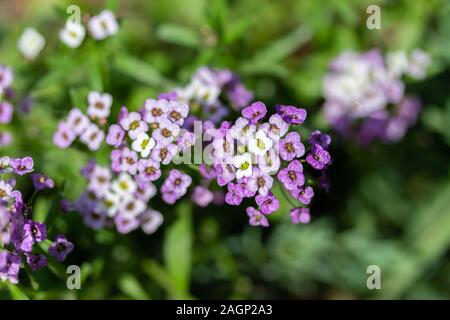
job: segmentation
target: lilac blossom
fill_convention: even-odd
[[[290,162],[288,166],[280,171],[277,175],[278,179],[284,186],[288,190],[294,190],[295,188],[303,186],[305,180],[303,172],[303,166],[299,160],[295,160]]]
[[[214,197],[213,193],[206,188],[202,186],[196,186],[193,191],[192,196],[192,201],[196,204],[201,207],[205,207],[212,202]]]
[[[53,179],[43,174],[39,173],[40,174],[32,174],[31,176],[33,183],[34,186],[36,190],[50,189],[54,187],[55,183],[54,183]]]
[[[255,198],[256,202],[259,207],[261,212],[264,214],[270,214],[275,211],[280,207],[280,203],[278,199],[270,192],[265,195],[257,195]]]
[[[265,216],[265,215],[258,210],[252,207],[248,207],[246,210],[246,212],[249,218],[249,224],[253,226],[257,226],[268,227],[269,225],[268,219]]]
[[[291,219],[292,223],[296,224],[300,223],[305,224],[307,224],[311,221],[310,212],[309,208],[305,208],[301,207],[302,208],[295,208],[291,210],[290,211]]]
[[[281,158],[286,161],[290,161],[296,158],[303,156],[305,152],[305,146],[301,143],[300,139],[300,135],[296,132],[291,132],[286,135],[284,139],[281,139],[279,143],[280,155]]]
[[[328,151],[323,148],[319,145],[318,146],[317,144],[312,146],[311,152],[307,155],[306,160],[312,167],[318,170],[322,170],[323,169],[330,163],[331,159],[331,157]]]
[[[33,171],[34,163],[33,159],[30,157],[25,157],[23,158],[17,158],[11,159],[10,164],[10,165],[13,169],[15,174],[22,175],[29,173]]]
[[[68,148],[73,142],[76,138],[76,134],[73,130],[68,124],[64,122],[60,122],[58,126],[58,128],[53,137],[53,143],[57,146],[62,149]]]
[[[252,123],[256,123],[260,120],[264,118],[267,112],[267,109],[264,103],[260,102],[254,102],[254,103],[247,107],[243,109],[242,110],[242,115]]]
[[[117,148],[121,146],[123,142],[125,136],[125,132],[122,128],[122,127],[116,124],[114,124],[109,127],[108,133],[106,137],[106,143],[112,146]]]
[[[64,261],[69,253],[73,251],[74,247],[74,244],[67,240],[64,235],[61,234],[56,237],[54,242],[49,246],[48,253],[53,256],[54,256],[57,261],[60,262]]]
[[[308,186],[305,186],[303,187],[292,190],[291,189],[291,193],[294,197],[295,198],[301,201],[303,204],[308,205],[311,201],[314,196],[314,191],[312,187]]]

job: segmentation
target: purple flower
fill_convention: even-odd
[[[309,141],[312,145],[316,144],[321,146],[321,147],[325,149],[329,146],[331,142],[331,138],[330,135],[321,133],[319,130],[316,130],[312,132],[310,136]]]
[[[183,125],[184,120],[188,114],[189,110],[189,108],[187,104],[180,104],[174,101],[169,101],[169,102],[167,106],[167,115],[168,119],[175,123],[179,126]]]
[[[66,239],[64,235],[61,234],[56,237],[55,241],[51,244],[48,250],[48,253],[56,258],[57,261],[60,262],[64,261],[69,253],[74,249],[74,245]]]
[[[8,183],[2,180],[0,180],[0,200],[4,201],[8,201],[9,198],[13,190],[13,187]]]
[[[147,99],[145,102],[144,110],[145,109],[144,117],[143,117],[146,122],[150,124],[156,124],[163,119],[167,119],[167,112],[169,101],[165,99],[153,100],[155,99]]]
[[[90,123],[88,117],[83,114],[78,108],[73,108],[69,113],[68,117],[67,118],[67,124],[70,128],[75,134],[80,135],[86,130]]]
[[[217,177],[217,182],[220,186],[224,186],[234,179],[235,177],[235,167],[230,164],[218,164],[214,165]]]
[[[144,182],[157,180],[161,176],[160,163],[151,159],[142,159],[138,161],[137,169],[139,173],[139,179]]]
[[[255,198],[257,204],[258,204],[259,208],[263,214],[270,214],[278,209],[280,206],[279,200],[270,192],[266,195],[257,195]]]
[[[147,234],[151,234],[155,232],[162,223],[164,219],[163,220],[163,215],[159,212],[155,210],[150,209],[146,211],[140,216],[141,226],[142,230]]]
[[[226,94],[232,105],[236,110],[238,110],[249,104],[253,98],[253,93],[245,88],[245,87],[242,83],[238,82],[235,83],[235,84],[231,86],[227,86]]]
[[[265,217],[266,216],[256,209],[252,207],[248,207],[246,210],[246,212],[249,218],[249,224],[253,226],[259,226],[268,227],[269,225],[268,219]]]
[[[32,158],[28,156],[27,157],[21,158],[17,158],[11,159],[10,164],[10,166],[14,169],[14,173],[19,175],[23,175],[32,172],[33,170],[34,163]]]
[[[125,132],[122,128],[122,127],[116,124],[114,124],[109,127],[108,133],[106,139],[106,143],[116,148],[120,147],[123,141],[125,136]]]
[[[306,160],[312,167],[318,170],[321,170],[326,167],[327,164],[331,161],[331,157],[328,151],[324,149],[319,145],[318,146],[317,144],[312,147],[311,151],[312,152],[307,155]]]
[[[75,139],[76,138],[76,134],[68,124],[64,122],[60,122],[58,126],[58,128],[53,137],[53,143],[57,146],[62,149],[64,149],[70,146]]]
[[[158,96],[158,100],[164,99],[169,101],[173,100],[177,100],[177,92],[175,91],[169,91],[171,92],[164,93],[160,93]]]
[[[20,269],[21,259],[19,255],[5,251],[0,251],[0,279],[3,281],[9,280],[13,284],[18,284],[18,277]]]
[[[95,151],[99,149],[102,142],[103,142],[105,135],[103,131],[96,125],[97,124],[92,123],[87,126],[87,127],[80,137],[80,140],[87,145],[87,146],[91,151]]]
[[[46,228],[45,224],[37,222],[31,220],[27,220],[22,227],[22,238],[19,244],[19,249],[25,252],[31,252],[33,244],[44,241],[46,238]]]
[[[302,124],[305,120],[307,116],[307,113],[305,109],[292,106],[281,105],[277,105],[276,108],[277,112],[283,119],[285,121],[289,124]]]
[[[280,157],[286,161],[290,161],[296,158],[303,156],[305,152],[305,146],[301,143],[300,139],[300,135],[296,132],[289,132],[285,138],[280,140],[279,143]]]
[[[236,184],[232,182],[229,182],[227,186],[228,190],[227,194],[225,196],[225,201],[227,204],[236,206],[240,204],[242,202],[243,198],[244,197],[240,194]]]
[[[137,171],[137,166],[138,156],[136,152],[125,147],[122,151],[121,158],[121,171],[126,172],[124,171],[128,171],[131,175],[135,175]]]
[[[205,207],[213,201],[214,195],[213,193],[206,188],[202,186],[196,186],[194,189],[192,196],[192,201],[201,207]]]
[[[266,115],[267,111],[267,109],[264,103],[258,101],[253,103],[249,106],[243,109],[242,110],[242,115],[252,123],[255,123],[262,119]]]
[[[33,183],[34,186],[36,190],[42,190],[48,188],[50,189],[54,187],[54,181],[49,177],[43,174],[32,174],[31,176]]]
[[[314,196],[314,191],[312,187],[308,186],[304,187],[303,187],[292,190],[291,193],[296,199],[300,200],[303,204],[308,205],[311,201]]]
[[[176,169],[172,169],[169,173],[169,175],[166,180],[165,179],[164,185],[168,186],[170,189],[176,192],[182,193],[184,194],[192,182],[192,178],[188,175],[183,173],[180,171]]]
[[[47,265],[48,264],[48,260],[47,259],[44,255],[40,254],[37,254],[30,253],[26,254],[26,259],[27,263],[33,271],[36,271],[41,268]]]
[[[10,122],[12,118],[13,113],[13,109],[12,105],[7,102],[0,102],[0,123],[1,123],[5,124]]]
[[[248,180],[248,188],[253,192],[257,192],[261,195],[263,196],[267,195],[267,194],[272,187],[273,183],[273,178],[270,176],[264,173],[258,168],[255,167],[253,170],[252,175]]]
[[[13,81],[13,73],[11,68],[7,66],[4,65],[0,65],[0,91],[1,93],[2,89],[6,89],[10,87]]]
[[[152,149],[150,157],[155,161],[160,162],[165,165],[169,164],[173,157],[177,154],[178,150],[178,146],[174,144],[170,143],[160,142]]]
[[[200,164],[198,168],[201,175],[205,180],[209,181],[215,178],[216,178],[216,173],[215,168],[211,166],[207,166],[206,164]]]
[[[136,218],[136,217],[125,214],[119,213],[114,218],[114,222],[116,226],[118,232],[122,234],[126,234],[138,228],[140,223],[139,219]]]
[[[152,133],[152,137],[158,142],[162,142],[169,143],[173,141],[175,137],[179,135],[180,131],[180,128],[178,124],[174,123],[173,123],[169,120],[165,118],[162,118],[158,123],[158,128],[155,129]]]
[[[305,224],[307,224],[311,221],[310,212],[309,208],[295,208],[290,210],[291,219],[292,223],[296,224],[300,223]]]
[[[303,172],[303,166],[299,160],[294,160],[288,164],[287,168],[280,170],[277,176],[280,182],[282,182],[284,186],[287,190],[294,190],[295,188],[303,186],[305,180]]]
[[[254,196],[256,192],[250,189],[249,184],[249,178],[245,177],[244,177],[240,179],[239,178],[237,186],[238,192],[239,194],[244,196],[245,197],[250,198]]]
[[[6,146],[11,145],[12,141],[12,137],[11,133],[7,132],[0,132],[0,147],[2,147]]]

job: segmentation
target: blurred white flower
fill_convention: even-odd
[[[17,46],[22,55],[27,59],[32,60],[36,58],[45,45],[45,39],[38,31],[33,28],[26,28],[18,40]]]
[[[396,76],[400,76],[407,71],[409,64],[408,58],[406,52],[401,50],[393,52],[391,52],[387,53],[386,58],[387,68],[391,75]]]
[[[61,30],[59,34],[60,39],[63,43],[72,48],[76,48],[80,46],[83,41],[85,37],[86,32],[84,27],[81,23],[77,23],[69,21],[65,25],[64,29]]]
[[[411,56],[409,68],[408,67],[407,73],[413,78],[418,80],[423,79],[426,75],[427,70],[431,62],[431,59],[429,55],[423,51],[419,49],[415,49],[412,53]]]
[[[114,13],[109,10],[104,10],[98,15],[90,18],[88,24],[88,28],[93,38],[97,40],[102,40],[117,33],[119,29],[119,27]]]

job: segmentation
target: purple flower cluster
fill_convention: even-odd
[[[242,109],[243,117],[239,117],[234,123],[222,122],[218,129],[212,128],[207,130],[212,139],[212,162],[209,168],[201,168],[202,177],[215,178],[219,186],[226,186],[225,202],[230,205],[236,206],[241,204],[246,198],[254,198],[257,208],[248,207],[246,211],[251,225],[268,227],[269,223],[266,216],[277,210],[280,206],[280,200],[271,191],[274,186],[276,177],[293,199],[304,205],[308,205],[314,195],[313,187],[306,185],[304,169],[302,162],[307,163],[311,168],[323,172],[331,162],[331,157],[327,149],[331,142],[331,137],[316,130],[312,133],[309,140],[311,148],[307,151],[295,126],[303,123],[306,118],[306,110],[292,106],[278,105],[276,114],[271,115],[267,122],[263,121],[267,114],[267,107],[261,102],[256,102]]]
[[[88,96],[88,103],[87,116],[78,108],[73,108],[69,113],[65,121],[60,122],[53,138],[54,144],[63,149],[68,148],[78,136],[81,142],[85,144],[91,151],[95,151],[99,149],[105,138],[105,133],[99,126],[103,125],[110,114],[110,110],[112,105],[112,97],[109,93],[90,92]],[[93,121],[97,120],[98,125]]]
[[[32,270],[35,271],[47,265],[48,261],[46,256],[42,254],[33,253],[33,249],[35,245],[44,241],[47,239],[47,228],[45,224],[31,219],[31,207],[23,201],[22,193],[18,190],[14,190],[15,182],[14,178],[7,181],[0,180],[0,278],[3,282],[7,280],[14,284],[18,283],[18,279],[23,257]],[[31,157],[19,158],[11,159],[7,157],[0,158],[0,173],[11,172],[18,175],[23,175],[33,171],[34,164]],[[59,262],[64,261],[66,257],[73,249],[74,245],[61,235],[49,247],[48,253],[56,258]],[[34,186],[38,190],[54,187],[54,182],[48,177],[42,174],[33,174],[32,177]]]
[[[156,188],[150,180],[143,180],[137,175],[133,177],[128,172],[122,172],[118,175],[112,172],[110,168],[101,166],[97,164],[93,161],[89,161],[87,165],[83,168],[81,172],[88,181],[88,185],[86,190],[77,200],[75,206],[78,212],[81,214],[86,225],[96,230],[114,225],[119,233],[128,233],[136,229],[140,226],[144,232],[151,233],[155,231],[163,221],[163,216],[158,212],[147,207],[147,203],[156,193]]]
[[[362,144],[369,144],[376,139],[386,142],[397,142],[404,136],[408,128],[414,124],[421,107],[420,102],[416,98],[405,95],[405,84],[402,79],[403,74],[415,79],[421,79],[425,76],[430,60],[429,56],[420,50],[415,50],[409,58],[404,51],[389,53],[385,59],[377,49],[365,53],[345,52],[338,56],[331,64],[330,69],[324,80],[324,95],[325,99],[324,112],[327,119],[330,123],[342,136],[353,139]]]
[[[14,110],[12,105],[9,101],[12,95],[12,91],[11,87],[13,80],[13,73],[11,68],[0,64],[0,124],[7,124],[11,122]],[[6,146],[11,144],[12,140],[12,136],[10,132],[6,131],[0,131],[0,147]]]
[[[161,99],[148,99],[138,112],[129,112],[124,106],[120,114],[118,123],[110,126],[105,142],[115,148],[111,153],[111,168],[114,173],[126,173],[134,178],[138,185],[144,186],[159,179],[162,175],[162,166],[168,165],[178,154],[192,147],[195,142],[194,134],[182,128],[190,108],[185,104],[173,100]],[[177,170],[172,170],[168,175],[161,189],[164,201],[172,204],[187,192],[187,188],[191,182],[191,177]]]
[[[229,70],[225,69],[214,69],[206,67],[200,67],[193,75],[190,82],[186,86],[181,88],[176,88],[172,93],[162,95],[166,98],[190,105],[192,116],[196,115],[201,119],[206,119],[214,123],[218,123],[230,113],[229,106],[238,111],[249,104],[253,98],[253,93],[245,88],[239,77]]]

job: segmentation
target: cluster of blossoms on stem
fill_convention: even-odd
[[[124,106],[120,112],[118,124],[111,124],[105,142],[115,148],[111,153],[111,167],[113,172],[118,173],[124,172],[136,178],[139,184],[145,184],[158,180],[162,174],[162,166],[169,165],[179,153],[192,147],[195,142],[195,135],[191,132],[182,128],[183,123],[189,112],[189,106],[174,100],[160,99],[147,99],[139,112],[129,112]],[[187,192],[187,188],[191,183],[191,177],[177,169],[173,169],[166,178],[161,188],[163,201],[172,204]]]
[[[190,114],[188,122],[191,123],[197,119],[205,119],[217,124],[227,116],[230,112],[229,105],[234,110],[238,111],[249,104],[253,98],[253,93],[247,89],[245,87],[236,74],[227,69],[214,69],[207,67],[200,67],[193,75],[189,83],[184,87],[173,89],[175,90],[162,96],[168,99],[176,100],[180,103],[188,104],[190,108]]]
[[[113,36],[119,32],[119,25],[113,12],[109,10],[104,10],[97,15],[89,17],[87,23],[89,32],[95,40],[100,41]],[[28,60],[35,60],[46,45],[46,40],[44,36],[35,29],[28,27],[23,32],[17,42],[17,47],[20,53]],[[75,17],[70,17],[67,21],[64,26],[59,32],[59,39],[67,46],[74,49],[79,47],[85,38],[86,34],[86,29],[80,21],[76,21]]]
[[[74,142],[77,137],[92,151],[98,150],[105,138],[105,133],[101,127],[106,123],[106,119],[109,117],[112,104],[112,96],[106,93],[92,92],[88,94],[88,103],[87,116],[78,108],[73,108],[69,113],[65,121],[61,121],[58,126],[57,130],[54,135],[53,140],[54,144],[63,149],[68,147]]]
[[[401,76],[406,75],[414,79],[421,79],[425,77],[427,68],[430,62],[429,55],[419,50],[414,50],[409,58],[404,51],[392,52],[383,57],[379,50],[375,49],[364,53],[358,53],[350,51],[344,52],[332,61],[329,71],[324,80],[324,95],[325,99],[324,112],[327,119],[337,132],[343,136],[354,140],[362,144],[368,144],[375,140],[380,140],[386,142],[397,142],[404,136],[408,128],[415,123],[421,108],[420,101],[415,97],[406,95],[404,82]]]
[[[230,205],[237,206],[241,204],[245,198],[254,198],[257,208],[251,206],[246,209],[250,224],[256,226],[270,226],[267,216],[280,208],[280,201],[296,201],[295,206],[309,205],[314,195],[314,191],[305,177],[304,163],[315,170],[323,172],[331,162],[331,157],[327,149],[331,142],[331,137],[314,130],[309,140],[311,147],[307,151],[301,139],[300,134],[295,130],[295,126],[300,125],[305,121],[307,113],[305,109],[283,105],[278,105],[276,114],[271,115],[267,122],[262,122],[268,112],[266,106],[261,102],[256,102],[242,109],[242,116],[233,123],[223,121],[218,129],[211,129],[207,130],[212,139],[211,164],[208,171],[210,176],[215,178],[218,185],[227,188],[225,202]],[[309,222],[309,208],[294,208],[291,213],[293,223]],[[271,191],[275,184],[277,179],[283,186],[286,199],[278,199]]]
[[[119,25],[113,12],[109,10],[104,10],[97,15],[90,17],[88,21],[88,30],[93,38],[98,41],[114,36],[119,30]],[[72,48],[76,48],[80,46],[85,38],[86,30],[82,23],[79,21],[68,20],[59,34],[60,39],[63,43]]]
[[[147,203],[156,193],[156,188],[152,182],[139,180],[137,176],[133,177],[124,171],[117,175],[110,168],[98,165],[92,160],[80,171],[88,181],[88,185],[86,190],[78,199],[75,204],[77,211],[81,214],[86,225],[96,230],[106,227],[115,226],[119,233],[128,233],[136,229],[140,226],[145,233],[150,234],[154,232],[160,226],[163,221],[163,215],[157,211],[147,207]]]
[[[11,87],[13,80],[13,72],[11,68],[7,66],[0,64],[0,124],[7,124],[11,122],[14,110],[13,106],[10,101],[13,95]],[[0,131],[0,147],[10,145],[12,141],[12,137],[10,133],[6,131]]]
[[[34,250],[37,243],[41,243],[47,240],[47,229],[45,224],[32,219],[32,209],[29,203],[25,202],[20,191],[14,189],[16,183],[14,177],[7,180],[0,179],[0,279],[4,281],[8,280],[15,285],[19,280],[19,272],[24,260],[31,270],[35,271],[47,265],[48,261],[43,249]],[[34,165],[32,157],[18,158],[1,157],[0,160],[0,174],[10,173],[21,176],[32,172]],[[56,236],[53,242],[49,241],[48,254],[54,257],[58,262],[62,262],[73,249],[74,245],[61,234]],[[42,174],[30,174],[36,191],[54,187],[54,183],[52,179]]]

